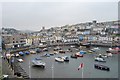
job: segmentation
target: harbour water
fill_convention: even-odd
[[[78,59],[70,58],[70,55],[73,53],[79,52],[77,51],[73,48],[73,52],[67,52],[64,54],[58,54],[53,56],[47,57],[43,57],[42,59],[45,63],[46,61],[46,65],[45,69],[43,69],[39,67],[33,67],[31,61],[33,59],[36,57],[40,57],[43,53],[47,53],[47,52],[46,52],[35,54],[26,55],[26,56],[20,58],[23,58],[24,62],[19,64],[22,65],[20,66],[24,68],[23,69],[28,73],[31,78],[82,78],[82,69],[78,70],[78,65],[79,67],[80,63],[84,63],[83,72],[83,77],[86,78],[118,78],[118,54],[113,54],[113,57],[110,57],[106,58],[107,63],[96,62],[94,61],[94,57],[99,54],[99,53],[104,54],[108,48],[106,47],[100,47],[100,51],[99,51],[96,53],[89,54],[85,54],[83,58],[76,58]],[[60,63],[55,61],[55,57],[60,56],[65,56],[67,55],[69,57],[70,61],[68,62]],[[94,68],[94,64],[102,64],[106,66],[110,67],[110,71],[106,71],[100,70]],[[50,48],[48,52],[48,53],[51,53],[53,52],[53,48]],[[68,46],[63,46],[65,47],[61,47],[64,49],[71,48]]]

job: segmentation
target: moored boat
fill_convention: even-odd
[[[80,54],[79,52],[74,55],[78,57],[83,57],[83,54]]]
[[[41,56],[43,57],[50,57],[50,54],[46,53]]]
[[[71,58],[76,58],[77,60],[77,57],[74,53],[73,55],[72,53]]]
[[[64,59],[61,57],[57,57],[56,56],[55,61],[60,62],[64,62]]]
[[[97,69],[103,70],[110,71],[110,68],[106,66],[97,64],[94,64],[94,67]]]
[[[19,54],[20,56],[24,56],[24,52],[20,51]]]
[[[18,62],[23,62],[23,59],[18,59],[17,58]]]
[[[68,56],[64,56],[63,58],[65,62],[69,62],[69,57]]]
[[[116,47],[117,48],[110,48],[105,52],[110,53],[116,54],[120,53],[120,48]]]
[[[101,62],[105,62],[107,61],[103,58],[97,57],[96,56],[95,61]]]
[[[34,66],[38,66],[44,68],[45,68],[46,63],[41,61],[42,60],[34,60],[36,59],[32,60],[33,67]]]

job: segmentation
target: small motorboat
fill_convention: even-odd
[[[55,49],[54,47],[54,51],[61,50],[61,48],[60,47],[56,47]]]
[[[41,56],[43,57],[50,57],[50,54],[46,53]]]
[[[59,53],[65,53],[65,51],[63,50],[59,50]]]
[[[36,53],[38,53],[42,52],[42,50],[38,48],[35,49]]]
[[[24,56],[24,54],[21,50],[19,53],[20,56]]]
[[[31,55],[32,54],[35,54],[37,52],[33,50],[30,50]]]
[[[88,53],[93,53],[93,51],[92,50],[88,50]]]
[[[54,54],[58,54],[58,51],[54,51]]]
[[[26,52],[25,50],[25,54],[28,55],[31,53],[27,51]]]
[[[21,56],[17,53],[16,52],[15,57],[18,57]]]
[[[48,48],[44,48],[43,51],[48,51]]]
[[[23,59],[18,59],[17,58],[18,62],[23,62]]]
[[[107,53],[108,58],[109,57],[112,57],[114,55],[111,53]]]
[[[83,57],[83,54],[80,54],[79,52],[74,55],[78,57]]]
[[[73,45],[69,46],[72,48],[75,48],[75,46]]]
[[[32,60],[33,67],[34,66],[38,66],[44,68],[45,68],[46,63],[41,61],[42,60],[34,60],[36,59]]]
[[[97,47],[90,50],[94,52],[99,50],[101,50]]]
[[[69,62],[69,57],[68,56],[64,56],[63,58],[65,62]]]
[[[101,62],[105,62],[107,61],[103,58],[97,57],[96,56],[95,61]]]
[[[107,54],[103,54],[102,56],[103,58],[107,58],[109,56]]]
[[[65,51],[67,52],[71,52],[73,51],[69,48]]]
[[[72,53],[71,58],[76,58],[77,60],[77,57],[74,53],[73,55]]]
[[[56,60],[54,61],[60,62],[64,62],[64,59],[62,57],[58,57],[54,59]]]
[[[110,68],[106,66],[97,64],[94,64],[94,67],[97,69],[103,70],[110,71]]]

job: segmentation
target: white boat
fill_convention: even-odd
[[[90,50],[94,52],[101,50],[97,47],[92,49]]]
[[[76,46],[71,45],[70,47],[74,48]]]
[[[17,54],[14,55],[17,57],[21,56],[17,53]]]
[[[19,62],[23,62],[23,59],[18,59]]]
[[[64,62],[64,59],[62,57],[58,57],[54,59],[56,60],[54,61],[60,62]]]
[[[69,62],[69,57],[67,56],[63,56],[65,57],[61,57],[63,58],[65,62]]]
[[[37,51],[31,50],[30,49],[30,53],[35,54],[36,52]]]
[[[104,59],[104,58],[97,57],[96,56],[95,61],[102,62],[106,62]]]
[[[112,53],[108,53],[106,54],[108,57],[112,57],[114,55]]]
[[[120,48],[116,47],[117,48],[109,48],[107,51],[111,53],[115,53],[116,54],[120,52]]]
[[[42,60],[32,60],[33,67],[34,66],[39,66],[44,68],[46,64],[47,63],[40,61]]]
[[[57,54],[58,54],[58,51],[55,51],[52,53]]]

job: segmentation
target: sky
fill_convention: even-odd
[[[118,2],[82,2],[62,2],[49,2],[45,1],[47,2],[4,2],[0,5],[1,7],[0,12],[1,10],[2,15],[1,14],[0,16],[2,16],[2,23],[2,27],[8,27],[17,29],[22,30],[35,30],[39,31],[44,25],[46,27],[44,28],[57,27],[70,24],[75,24],[83,22],[92,22],[93,20],[97,20],[98,22],[109,21],[118,20]]]

